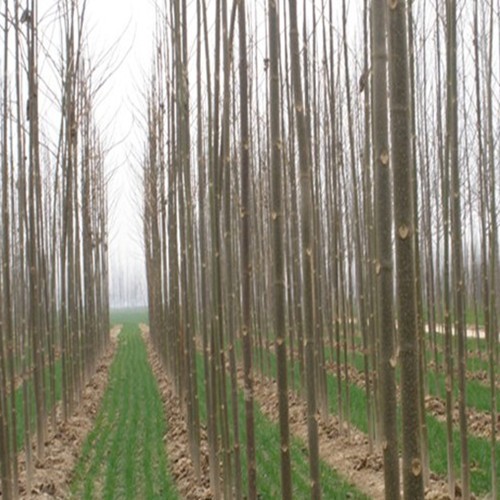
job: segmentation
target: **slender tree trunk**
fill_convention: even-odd
[[[276,340],[277,374],[280,430],[281,471],[282,499],[292,499],[292,483],[290,453],[287,365],[286,328],[286,293],[285,280],[284,221],[285,213],[282,195],[282,165],[281,161],[282,139],[280,127],[281,112],[279,82],[279,33],[277,7],[275,0],[270,0],[268,13],[269,33],[270,63],[269,75],[271,132],[272,204],[271,218],[272,230],[274,297],[274,325]]]
[[[302,80],[300,64],[299,37],[297,23],[297,11],[296,0],[289,0],[290,43],[292,78],[294,97],[294,106],[300,163],[302,240],[302,265],[304,284],[303,294],[305,350],[307,410],[309,457],[311,488],[311,499],[321,499],[319,461],[318,429],[315,378],[315,319],[314,276],[315,272],[314,261],[314,236],[310,222],[313,214],[312,183],[312,167],[309,141],[307,136],[306,115],[302,90]]]
[[[446,8],[447,20],[447,137],[449,155],[448,160],[448,166],[451,176],[451,221],[453,284],[454,292],[454,328],[458,343],[459,422],[460,428],[462,496],[467,500],[470,496],[470,477],[467,432],[466,397],[466,381],[465,374],[466,370],[465,347],[465,296],[463,276],[462,237],[460,183],[458,149],[457,59],[456,0],[447,0]]]
[[[241,162],[241,209],[242,213],[241,242],[242,304],[242,330],[245,400],[246,427],[247,441],[246,445],[247,453],[248,495],[249,500],[257,499],[256,478],[256,467],[254,423],[254,410],[252,354],[251,313],[251,293],[252,265],[250,227],[250,159],[249,152],[250,148],[249,135],[247,56],[246,13],[245,0],[240,0],[238,16],[239,34],[240,100],[241,119],[240,124],[241,142],[240,146]]]
[[[394,176],[394,207],[396,238],[397,298],[399,349],[401,361],[401,383],[403,443],[403,487],[405,500],[415,500],[423,498],[423,465],[421,459],[419,427],[415,424],[419,421],[418,390],[419,369],[418,362],[418,332],[415,290],[414,207],[412,180],[409,71],[407,35],[407,9],[405,1],[389,3],[390,100],[393,172]]]
[[[397,417],[395,366],[394,327],[392,233],[393,222],[391,201],[392,197],[389,149],[388,122],[387,52],[386,39],[386,13],[384,0],[372,0],[372,57],[373,79],[373,115],[372,119],[374,147],[377,244],[376,263],[378,302],[378,329],[380,352],[380,383],[382,434],[384,465],[385,497],[387,500],[400,498],[400,482],[396,415]]]
[[[3,87],[2,132],[1,147],[2,151],[1,164],[1,170],[2,186],[1,190],[2,202],[1,208],[2,234],[1,271],[0,286],[2,300],[0,304],[0,394],[0,458],[2,491],[8,500],[17,498],[17,484],[14,484],[15,470],[17,466],[13,444],[11,427],[9,423],[11,416],[8,411],[8,399],[12,403],[12,399],[8,398],[9,390],[13,396],[13,377],[9,389],[7,380],[11,375],[12,364],[9,360],[8,351],[12,341],[12,314],[10,272],[10,229],[9,196],[8,127],[9,122],[8,113],[8,58],[9,20],[8,2],[5,2],[4,50]]]

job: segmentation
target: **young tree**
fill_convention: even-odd
[[[8,131],[9,117],[8,94],[8,63],[9,17],[8,2],[5,2],[4,46],[3,91],[1,138],[1,177],[2,181],[1,196],[1,222],[2,250],[0,254],[1,275],[0,280],[0,289],[2,299],[0,303],[0,415],[0,449],[1,485],[7,499],[17,498],[17,483],[16,434],[12,432],[10,422],[15,424],[11,419],[12,415],[8,411],[8,401],[15,416],[14,381],[12,355],[13,330],[12,317],[11,287],[10,228],[10,197],[9,188],[10,180],[8,150]],[[10,388],[10,398],[7,396]],[[10,385],[8,379],[12,380]]]
[[[373,145],[375,169],[375,197],[377,244],[376,253],[378,305],[378,324],[380,367],[380,417],[382,424],[382,431],[384,466],[385,494],[386,500],[400,498],[400,483],[397,427],[396,378],[395,380],[396,356],[394,342],[393,267],[392,242],[393,219],[392,214],[392,198],[388,128],[387,46],[386,37],[386,12],[384,0],[373,0],[371,9],[372,23],[372,52],[373,88],[372,107]]]
[[[415,500],[424,498],[423,471],[420,448],[420,432],[417,424],[419,420],[418,391],[418,370],[417,319],[415,287],[414,240],[414,212],[412,180],[412,155],[410,121],[409,65],[408,58],[407,7],[405,1],[390,1],[389,6],[389,44],[390,108],[392,148],[394,203],[394,217],[396,236],[397,299],[399,351],[401,362],[401,389],[403,440],[403,473],[404,499]]]
[[[254,500],[257,498],[256,478],[256,467],[254,425],[254,410],[252,354],[251,319],[252,258],[250,252],[251,248],[250,223],[250,189],[251,185],[250,178],[250,144],[249,127],[247,57],[246,10],[245,0],[240,0],[238,15],[239,37],[240,97],[240,111],[241,115],[240,126],[241,186],[241,241],[242,305],[242,326],[243,358],[247,444],[248,499]]]
[[[271,138],[271,159],[272,177],[271,181],[272,199],[271,219],[272,231],[273,265],[274,297],[274,325],[276,340],[277,374],[279,409],[281,456],[281,471],[282,499],[292,499],[292,490],[290,452],[289,421],[287,367],[286,318],[286,287],[284,237],[285,210],[282,195],[283,186],[282,163],[281,159],[283,142],[280,128],[281,114],[279,62],[279,34],[277,4],[276,0],[270,0],[268,13],[269,35],[269,56],[270,62],[269,71]]]
[[[465,373],[466,369],[465,348],[465,297],[463,272],[462,237],[461,204],[458,147],[458,103],[457,80],[457,23],[456,0],[447,0],[446,6],[447,48],[447,93],[446,122],[448,161],[447,167],[451,177],[451,227],[452,249],[452,280],[454,292],[454,328],[458,343],[459,423],[460,427],[462,496],[467,500],[470,496],[470,478],[467,429]]]
[[[303,303],[303,321],[305,349],[307,412],[310,475],[311,483],[311,498],[316,500],[321,498],[320,483],[318,433],[315,372],[316,374],[315,351],[315,303],[314,296],[315,290],[314,243],[313,226],[310,222],[313,216],[312,179],[312,161],[309,141],[307,133],[306,112],[302,89],[302,79],[301,72],[296,0],[289,0],[289,28],[294,111],[300,164],[300,201],[302,242],[301,257],[304,284],[302,293]]]

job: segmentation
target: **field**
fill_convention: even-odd
[[[500,1],[290,0],[171,0],[164,2],[65,0],[2,3],[0,125],[0,499],[107,499],[272,500],[276,499],[493,500],[500,498],[500,244],[499,229],[500,87]]]
[[[95,408],[79,444],[73,451],[78,461],[69,464],[63,478],[71,483],[65,494],[73,498],[184,498],[192,490],[210,494],[206,434],[208,414],[203,369],[197,371],[197,388],[201,427],[204,435],[205,455],[202,476],[196,480],[189,457],[186,421],[179,407],[173,415],[172,408],[180,403],[160,361],[151,344],[145,310],[115,310],[111,316],[113,323],[121,326],[114,352],[106,369],[99,393],[91,394],[89,406]],[[349,407],[343,409],[345,423],[339,424],[338,383],[333,368],[328,377],[329,410],[333,418],[320,424],[321,488],[323,498],[349,498],[358,499],[379,498],[383,496],[382,458],[379,453],[368,450],[368,423],[364,382],[359,372],[351,372],[351,380],[342,380],[340,386],[344,395],[349,394]],[[276,369],[275,355],[268,352],[266,358],[267,373],[255,374],[255,428],[257,489],[262,498],[278,498],[281,490],[279,463],[280,438],[274,374]],[[309,479],[307,446],[306,407],[300,396],[291,390],[290,399],[292,484],[295,497],[308,497]],[[491,443],[487,429],[472,426],[469,441],[472,491],[481,497],[488,493],[491,482]],[[427,423],[430,446],[431,490],[442,491],[444,486],[437,478],[445,478],[447,473],[446,428],[442,412],[428,406]],[[236,397],[228,402],[230,441],[239,443],[240,470],[247,470],[245,417],[245,405],[242,376],[240,372]],[[467,401],[471,414],[488,412],[488,386],[473,379]],[[455,466],[458,474],[460,463],[460,441],[457,425],[454,432]],[[444,383],[441,375],[430,373],[429,380],[430,391],[437,394],[443,389],[433,390]],[[354,351],[350,353],[353,370],[363,370],[359,352]],[[289,376],[295,387],[300,387],[300,374],[297,364]],[[482,363],[470,356],[470,372],[483,369]],[[18,423],[19,442],[22,446],[24,415],[20,413]],[[61,373],[59,368],[56,373],[57,401],[61,396]],[[248,489],[247,477],[244,473],[237,488]],[[240,422],[238,440],[234,435],[234,417]],[[203,367],[203,357],[200,352],[197,356],[197,367]],[[29,396],[34,403],[32,384],[27,385]],[[22,391],[19,387],[16,397],[22,399]],[[39,485],[40,491],[47,491],[47,485]],[[500,445],[496,444],[495,453],[500,454]],[[228,453],[234,461],[234,449]],[[227,393],[232,391],[228,380]],[[236,404],[236,417],[232,407]]]

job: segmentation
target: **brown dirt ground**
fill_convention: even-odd
[[[167,433],[164,438],[165,447],[170,466],[170,471],[181,497],[187,500],[211,500],[213,496],[210,489],[209,478],[208,445],[206,431],[202,428],[201,435],[201,480],[197,480],[192,460],[190,456],[187,427],[181,403],[174,390],[173,385],[167,376],[160,359],[153,347],[149,335],[149,327],[141,324],[141,330],[147,347],[148,357],[158,384],[163,403],[164,410],[167,421]]]
[[[92,429],[108,380],[108,370],[113,358],[116,348],[118,335],[121,329],[120,324],[111,330],[111,341],[108,350],[98,364],[96,372],[86,385],[75,413],[64,423],[62,416],[61,404],[56,409],[57,420],[55,430],[51,430],[45,449],[45,460],[41,461],[34,456],[34,472],[30,487],[27,483],[25,452],[21,452],[18,458],[20,475],[19,479],[20,491],[20,499],[61,499],[68,498],[69,494],[68,488],[72,478],[72,472],[78,460],[82,445],[88,433]]]

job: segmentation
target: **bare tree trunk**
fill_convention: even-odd
[[[310,223],[313,213],[312,184],[312,168],[310,147],[307,135],[306,114],[302,91],[302,81],[300,65],[299,38],[297,23],[297,11],[296,0],[289,0],[290,43],[292,78],[294,97],[294,106],[300,163],[302,240],[302,265],[304,284],[303,295],[304,313],[305,351],[308,435],[311,490],[311,498],[316,500],[321,498],[319,463],[318,431],[315,377],[315,318],[314,243],[313,228]]]
[[[29,105],[29,131],[30,139],[28,189],[28,256],[30,273],[29,280],[30,302],[29,326],[34,357],[34,377],[35,397],[37,409],[36,415],[37,431],[37,453],[40,460],[44,460],[46,433],[46,409],[43,364],[43,329],[42,320],[43,316],[41,295],[42,291],[40,243],[41,239],[40,228],[40,220],[42,216],[39,210],[40,184],[39,126],[38,105],[38,78],[37,55],[37,15],[34,0],[32,0],[30,7],[31,17],[28,27]]]
[[[498,302],[500,287],[498,272],[499,260],[498,223],[497,188],[498,166],[495,160],[495,145],[493,112],[494,104],[493,89],[494,33],[494,9],[493,2],[491,2],[489,12],[489,41],[487,59],[486,85],[487,91],[487,127],[488,131],[487,144],[489,161],[488,168],[491,195],[489,209],[490,229],[489,240],[490,238],[489,251],[490,273],[489,279],[490,285],[490,295],[485,297],[485,302],[489,300],[489,308],[491,312],[490,323],[490,330],[487,334],[488,350],[489,378],[491,397],[491,472],[492,476],[491,493],[492,498],[498,498],[498,486],[499,480],[496,467],[498,458],[495,451],[497,439],[497,424],[498,420],[497,403],[498,397],[496,385],[496,374],[498,370],[498,329],[499,315]]]
[[[417,317],[417,334],[418,382],[419,428],[424,483],[424,487],[428,485],[429,475],[428,434],[426,420],[426,412],[424,399],[425,395],[425,387],[426,347],[424,337],[424,326],[422,292],[421,265],[419,204],[418,193],[418,179],[416,137],[415,72],[415,50],[412,0],[408,0],[408,31],[410,87],[410,122],[412,179],[414,228],[415,280],[416,311]]]
[[[8,95],[8,58],[9,20],[8,2],[5,2],[4,49],[3,88],[2,131],[1,150],[2,148],[1,166],[2,190],[1,188],[2,203],[1,207],[2,235],[1,270],[0,287],[2,299],[0,305],[0,365],[0,455],[2,492],[8,500],[17,498],[17,480],[14,484],[17,467],[15,437],[12,433],[11,427],[12,421],[8,411],[8,400],[13,404],[11,411],[15,411],[15,392],[13,375],[10,371],[13,367],[10,352],[12,348],[12,313],[10,271],[10,229],[9,196],[8,127],[9,122]],[[8,377],[12,383],[8,385]],[[7,397],[10,389],[10,398]]]
[[[403,439],[403,481],[404,499],[409,500],[423,499],[423,465],[421,459],[419,427],[414,424],[419,421],[418,391],[419,368],[418,363],[418,333],[415,288],[414,233],[414,205],[412,183],[409,76],[407,33],[407,12],[406,2],[400,1],[389,4],[390,102],[393,169],[394,175],[394,207],[396,239],[397,293],[399,348],[401,363],[401,384]]]
[[[254,411],[251,323],[251,293],[252,265],[250,227],[250,160],[249,151],[250,147],[248,105],[247,45],[246,24],[246,11],[245,0],[240,0],[238,16],[239,34],[240,92],[241,119],[240,124],[241,142],[240,146],[241,162],[241,211],[242,215],[241,242],[242,302],[242,329],[245,399],[247,447],[248,499],[253,500],[257,499],[256,478],[256,468],[254,422]]]
[[[460,428],[462,496],[467,500],[470,496],[470,477],[467,429],[465,373],[466,369],[465,348],[465,297],[463,277],[461,210],[460,184],[458,150],[457,60],[456,21],[456,0],[447,0],[446,9],[447,25],[447,118],[448,168],[451,175],[451,221],[453,282],[454,294],[454,327],[458,342],[459,421]]]
[[[437,79],[437,121],[439,152],[439,159],[441,179],[441,196],[443,215],[443,276],[443,316],[445,331],[445,339],[446,413],[448,484],[449,495],[453,497],[455,490],[454,453],[453,432],[453,389],[454,377],[452,339],[450,309],[450,283],[449,274],[450,270],[449,259],[449,228],[450,224],[449,205],[449,171],[448,167],[449,145],[448,141],[443,141],[443,130],[441,110],[442,109],[441,72],[440,62],[441,54],[440,31],[439,27],[440,19],[439,5],[436,1],[436,20],[437,24],[436,47]],[[445,149],[445,156],[440,152]],[[439,241],[436,248],[439,249]]]
[[[379,417],[382,423],[382,434],[384,465],[385,499],[400,499],[400,480],[396,415],[397,417],[395,366],[394,327],[392,233],[393,228],[391,177],[389,168],[388,103],[387,70],[386,15],[384,0],[372,0],[372,57],[373,79],[373,116],[372,120],[374,147],[377,244],[376,265],[378,301],[378,329],[380,352],[380,382],[381,412]]]
[[[282,171],[281,152],[283,143],[280,129],[281,111],[279,83],[279,33],[277,7],[276,2],[270,0],[268,14],[269,34],[270,64],[269,71],[271,136],[272,200],[272,209],[271,213],[273,261],[274,301],[274,327],[276,339],[277,375],[279,410],[282,499],[292,499],[292,483],[290,453],[287,364],[286,329],[286,298],[285,277],[284,222],[285,213],[282,195]]]

